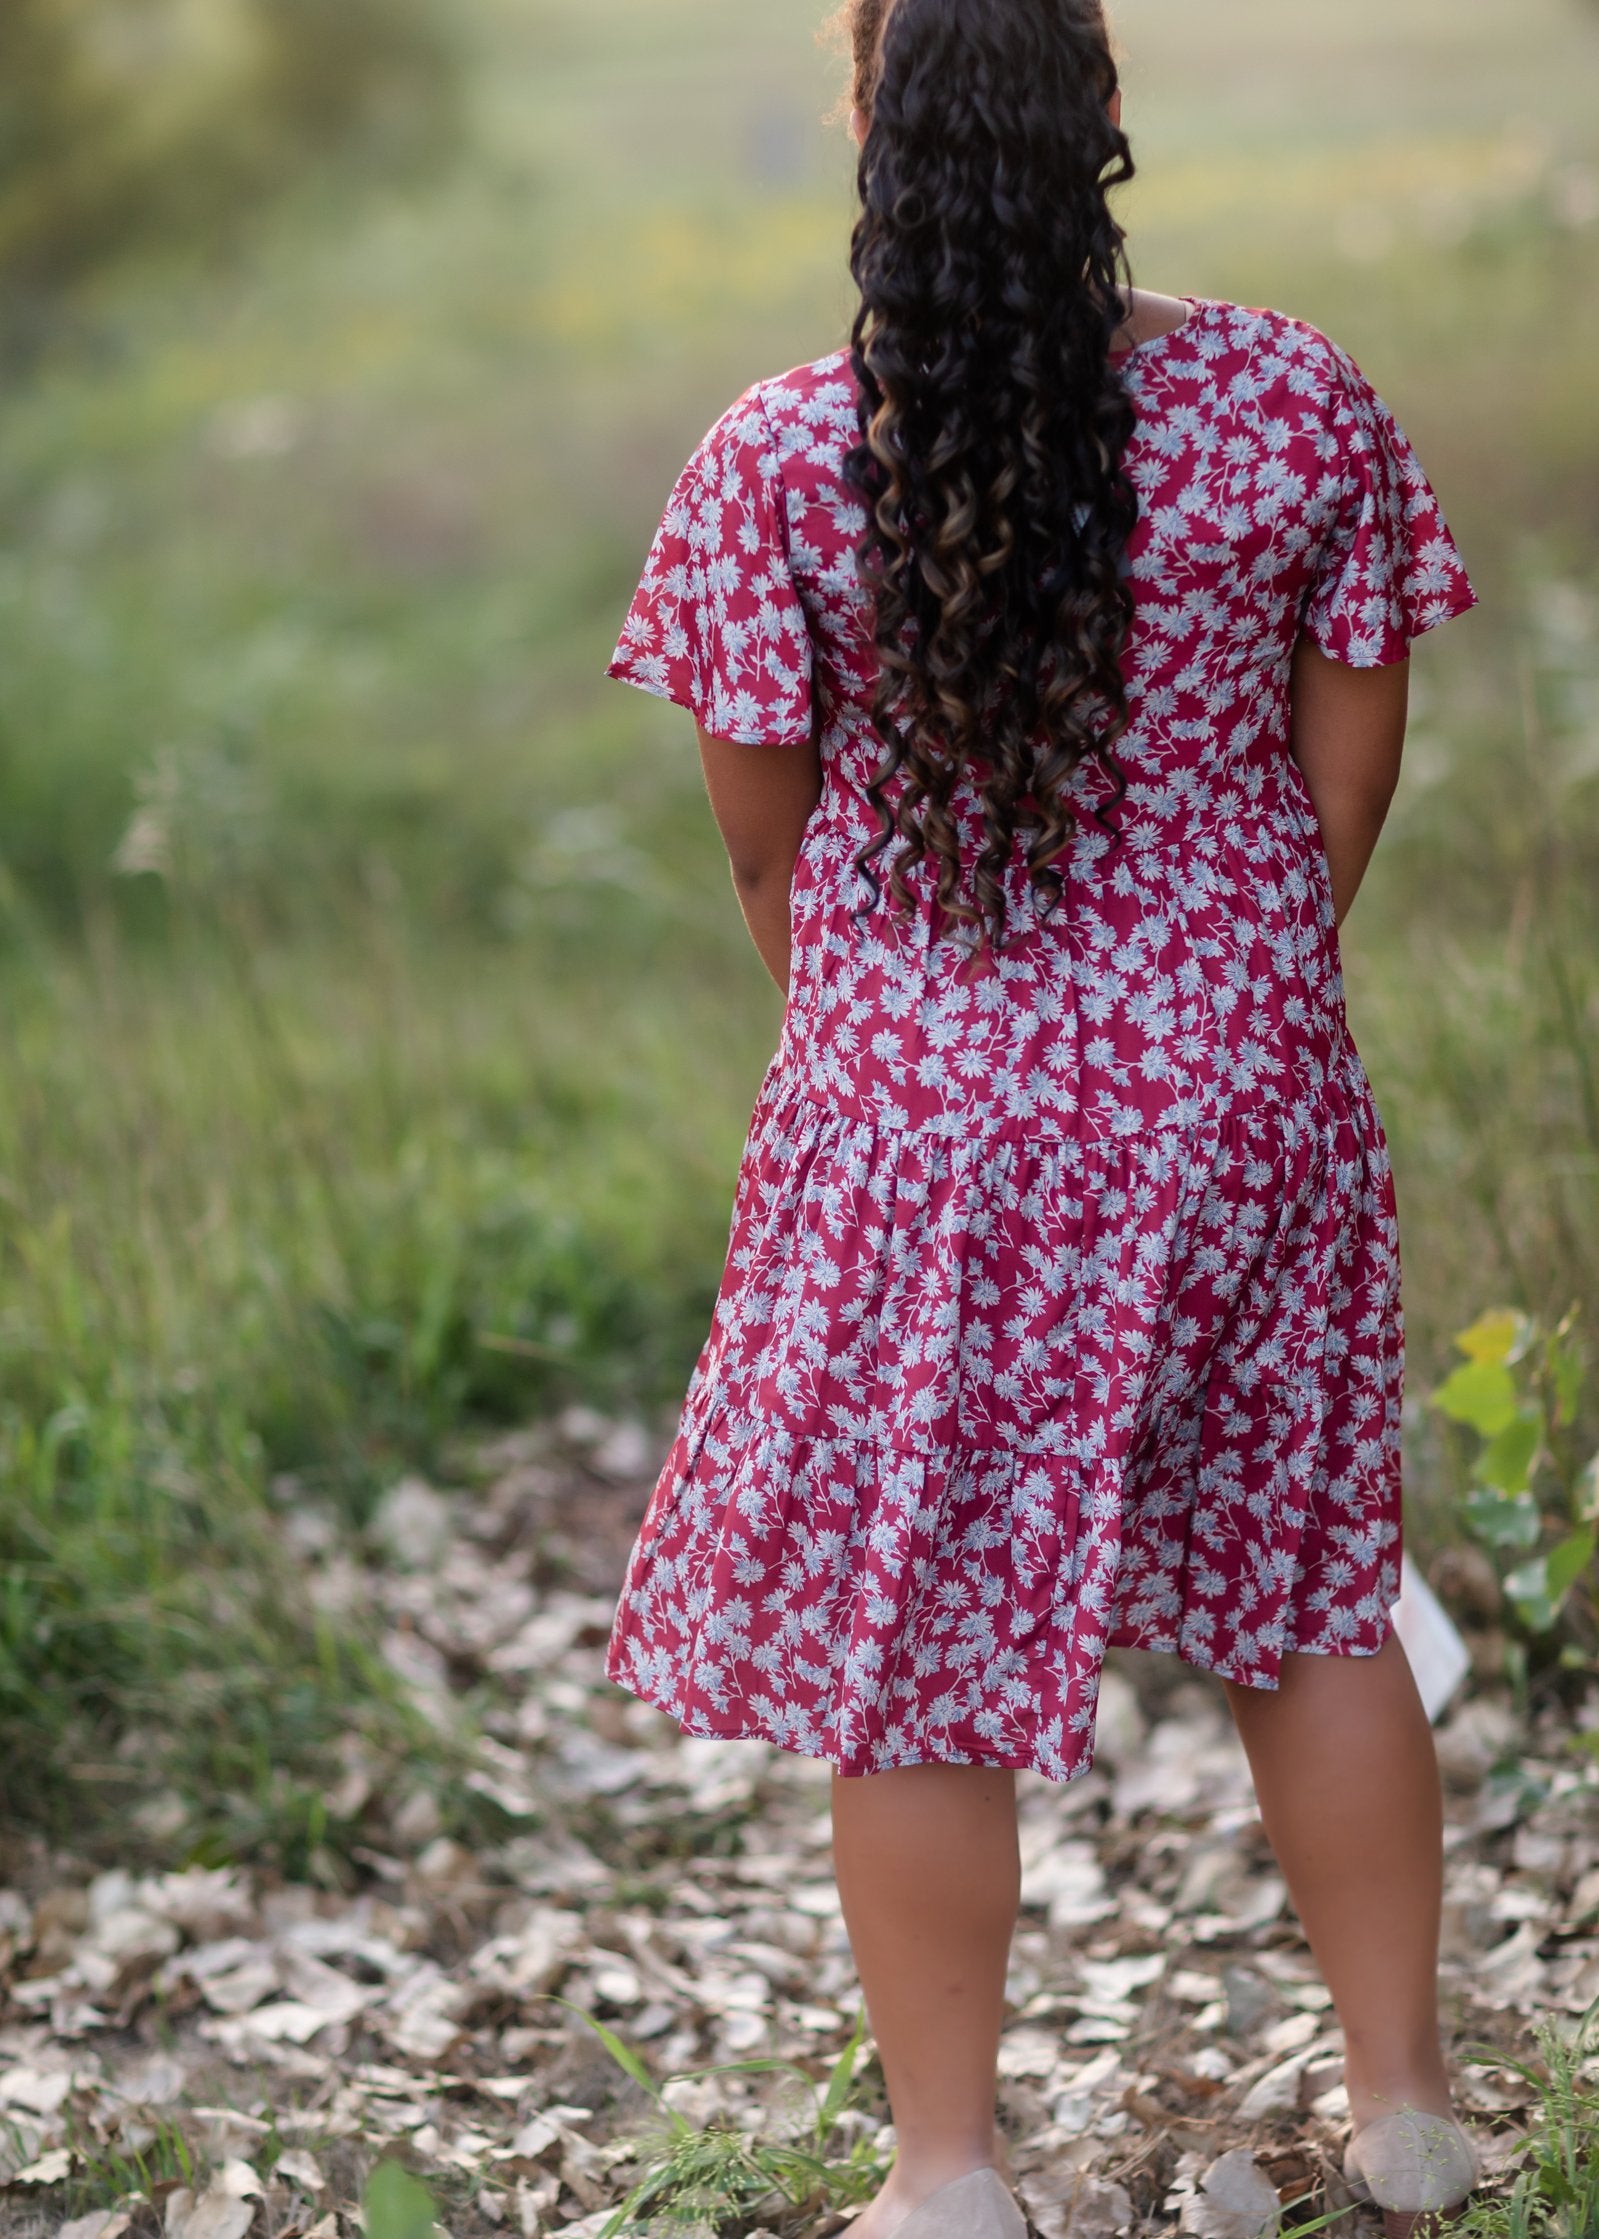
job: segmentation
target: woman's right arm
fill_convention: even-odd
[[[1324,655],[1308,637],[1301,636],[1294,652],[1291,685],[1291,753],[1305,780],[1319,823],[1329,863],[1337,922],[1342,925],[1369,864],[1397,785],[1408,712],[1409,661],[1358,669]]]

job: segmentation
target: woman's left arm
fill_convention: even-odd
[[[790,970],[791,933],[789,903],[792,880],[804,828],[823,791],[822,767],[817,745],[753,745],[717,739],[698,731],[702,765],[712,810],[727,850],[735,890],[752,939],[774,981],[786,997]]]

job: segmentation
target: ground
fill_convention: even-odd
[[[290,1522],[309,1591],[324,1607],[375,1606],[389,1659],[438,1723],[472,1710],[486,1735],[474,1780],[496,1831],[471,1846],[444,1836],[428,1789],[369,1799],[375,1841],[326,1886],[283,1886],[222,1864],[142,1878],[20,1848],[0,1889],[0,2142],[4,2239],[74,2228],[85,2239],[165,2229],[172,2239],[351,2233],[366,2171],[393,2150],[426,2176],[451,2234],[598,2234],[637,2173],[630,2150],[652,2110],[576,2012],[581,2007],[635,2047],[680,2114],[776,2136],[793,2123],[796,2082],[767,2073],[682,2081],[684,2070],[778,2054],[819,2079],[851,2036],[858,2000],[829,1870],[826,1769],[752,1744],[692,1740],[604,1683],[601,1654],[622,1560],[660,1455],[641,1428],[577,1410],[464,1458],[457,1492],[409,1480],[384,1503],[365,1569],[302,1508]],[[1336,2174],[1346,2127],[1338,2032],[1269,1853],[1219,1686],[1168,1658],[1115,1654],[1106,1675],[1095,1770],[1069,1787],[1023,1781],[1024,1904],[1002,2060],[1004,2120],[1022,2198],[1042,2239],[1179,2231],[1222,2239],[1259,2227],[1266,2186],[1307,2215],[1344,2204]],[[1599,1881],[1592,1836],[1599,1766],[1556,1725],[1529,1730],[1493,1691],[1469,1690],[1438,1729],[1449,1800],[1443,2012],[1463,2109],[1481,2127],[1501,2188],[1513,2173],[1535,2092],[1510,2070],[1467,2058],[1472,2045],[1525,2058],[1536,2016],[1575,2018],[1599,1992]],[[885,2116],[871,2060],[834,2146],[871,2145]],[[767,2209],[763,2228],[788,2234],[842,2227]],[[352,1751],[341,1815],[361,1806],[362,1763]]]

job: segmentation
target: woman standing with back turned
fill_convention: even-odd
[[[1115,66],[1098,0],[853,0],[856,131],[862,146],[853,347],[749,389],[707,435],[675,488],[610,672],[690,708],[748,928],[787,1001],[780,1042],[756,1097],[716,1313],[634,1552],[611,1643],[611,1676],[698,1734],[759,1737],[832,1762],[836,1874],[894,2113],[898,2160],[858,2239],[1000,2239],[1024,2228],[996,2165],[995,2066],[1018,1885],[1014,1769],[1070,1781],[1090,1766],[1099,1671],[1109,1645],[1165,1650],[1221,1676],[1251,1763],[1264,1821],[1345,2033],[1351,2180],[1406,2234],[1477,2181],[1476,2145],[1452,2117],[1436,2007],[1442,1816],[1432,1735],[1390,1615],[1399,1590],[1401,1330],[1394,1198],[1381,1124],[1345,1021],[1337,929],[1364,874],[1398,775],[1410,640],[1474,602],[1457,552],[1407,440],[1347,355],[1287,315],[1132,290],[1107,191],[1131,175]]]

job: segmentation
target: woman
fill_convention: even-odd
[[[1249,1757],[1266,1826],[1345,2033],[1351,2176],[1404,2232],[1476,2181],[1475,2145],[1453,2118],[1436,2014],[1442,1815],[1432,1736],[1390,1615],[1399,1579],[1401,1329],[1394,1199],[1382,1129],[1344,1015],[1337,932],[1363,877],[1398,775],[1411,640],[1474,599],[1414,452],[1350,359],[1312,328],[1279,314],[1131,289],[1108,192],[1132,173],[1114,62],[1098,0],[853,0],[854,127],[861,149],[853,346],[749,390],[705,437],[674,492],[610,672],[689,707],[748,928],[786,1000],[781,1040],[755,1101],[716,1316],[635,1550],[611,1645],[611,1676],[698,1733],[757,1736],[832,1761],[838,1884],[892,2103],[898,2157],[858,2239],[997,2239],[1024,2227],[996,2166],[995,2063],[1018,1886],[1014,1770],[1070,1781],[1091,1763],[1098,1673],[1109,1645],[1163,1649],[1221,1676]]]

